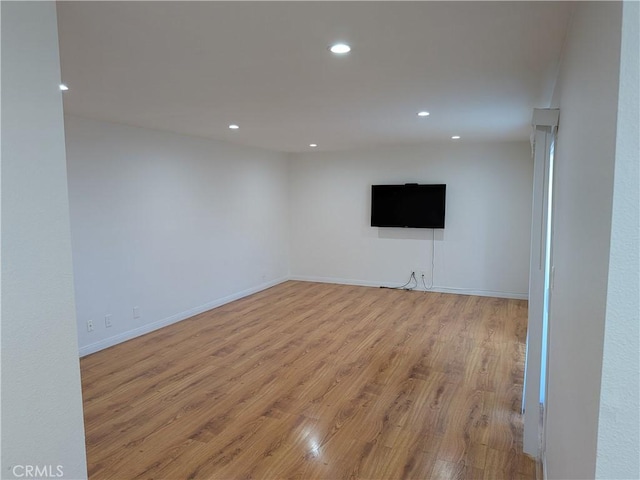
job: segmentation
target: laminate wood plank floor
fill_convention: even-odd
[[[536,479],[536,463],[522,452],[522,419],[519,413],[522,395],[527,313],[527,301],[299,282],[288,282],[81,359],[89,479],[398,479]]]

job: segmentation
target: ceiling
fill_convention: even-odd
[[[548,106],[572,7],[570,2],[515,2],[58,2],[58,14],[62,80],[70,87],[64,94],[64,112],[84,117],[229,141],[284,152],[310,151],[309,143],[319,144],[315,150],[335,150],[447,140],[459,134],[463,141],[504,141],[528,139],[532,108]],[[327,47],[338,41],[349,43],[353,51],[341,57],[330,53]],[[431,115],[421,119],[416,113],[427,109]],[[241,126],[236,131],[227,128],[232,122]]]

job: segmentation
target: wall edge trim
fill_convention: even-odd
[[[147,324],[92,343],[79,348],[79,356],[82,357],[86,356],[146,334],[218,307],[234,301],[262,291],[289,280],[288,275],[274,280],[225,296],[204,304]]]
[[[497,291],[439,286],[435,286],[427,291],[439,293],[445,293],[491,297],[514,299],[528,300],[528,293],[524,293]],[[350,285],[359,286],[376,287],[385,286],[394,287],[402,285],[392,285],[388,282],[375,282],[360,280],[347,279],[332,277],[322,277],[299,275],[290,275],[289,280],[323,283]],[[426,291],[422,288],[416,288],[416,291]]]

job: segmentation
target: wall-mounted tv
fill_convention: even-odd
[[[371,226],[382,227],[427,228],[445,228],[445,210],[446,184],[405,184],[403,185],[373,185],[371,199]]]

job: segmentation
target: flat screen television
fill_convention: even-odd
[[[405,184],[403,185],[373,185],[371,199],[371,226],[384,227],[425,228],[445,228],[445,210],[446,184]]]

